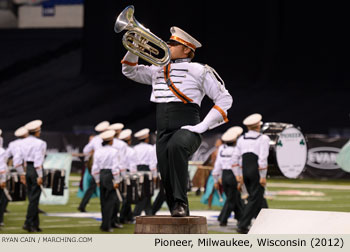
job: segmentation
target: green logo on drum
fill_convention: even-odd
[[[301,145],[305,145],[305,143],[304,139],[301,139],[300,144]]]
[[[279,146],[283,147],[282,141],[280,139],[277,143],[277,146]]]

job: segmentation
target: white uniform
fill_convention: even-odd
[[[224,144],[219,147],[216,158],[213,171],[212,170],[212,174],[216,182],[217,182],[222,175],[222,170],[232,170],[235,176],[241,176],[241,170],[238,165],[234,166],[233,167],[234,161],[233,163],[233,158],[235,150],[235,147],[226,145],[227,144]]]
[[[7,158],[8,158],[12,157],[13,161],[13,167],[15,167],[17,171],[20,175],[24,174],[23,165],[24,163],[22,151],[22,145],[23,139],[20,139],[20,138],[10,142],[7,149],[6,150],[6,154]]]
[[[221,124],[225,121],[227,121],[227,110],[232,106],[232,97],[225,88],[224,83],[220,83],[219,79],[222,81],[215,71],[210,66],[190,62],[189,59],[177,59],[174,64],[171,64],[170,72],[169,76],[173,83],[180,92],[188,97],[191,103],[195,103],[200,106],[205,95],[212,99],[215,105],[214,108],[218,110],[222,116],[213,123],[212,128]],[[157,103],[182,102],[169,87],[166,81],[165,68],[154,66],[137,65],[138,57],[129,52],[128,51],[122,62],[122,71],[125,76],[137,82],[144,84],[152,85],[151,101]]]
[[[6,162],[7,162],[7,158],[5,150],[1,147],[0,148],[0,183],[6,182],[7,165]]]
[[[125,153],[126,154],[122,157],[121,166],[122,171],[120,172],[124,172],[127,168],[131,173],[136,173],[137,171],[137,160],[134,148],[130,147],[131,146],[126,146]]]
[[[153,177],[157,177],[157,161],[155,149],[153,145],[146,143],[142,142],[134,146],[135,155],[136,159],[137,165],[147,165],[152,173]]]
[[[43,177],[43,165],[45,157],[47,146],[46,142],[34,136],[30,135],[29,136],[22,140],[21,143],[21,152],[16,152],[16,155],[13,159],[17,159],[19,157],[17,155],[22,155],[24,161],[27,162],[33,162],[33,164],[39,177]]]
[[[108,145],[97,149],[94,153],[93,159],[92,174],[97,184],[100,180],[100,170],[103,169],[110,169],[113,175],[113,177],[115,182],[119,182],[120,178],[120,158],[116,149],[109,145]]]
[[[102,147],[102,142],[103,142],[102,138],[98,135],[96,136],[94,136],[88,144],[84,147],[83,152],[84,154],[88,154],[92,152],[92,151],[96,151],[98,149]]]
[[[270,139],[267,135],[263,135],[258,132],[251,130],[239,137],[237,141],[236,149],[235,151],[233,160],[234,164],[239,164],[242,168],[242,161],[241,157],[246,153],[251,153],[255,154],[258,158],[258,162],[259,170],[265,170],[265,172],[260,172],[260,177],[266,177],[266,173],[268,165],[269,145]]]

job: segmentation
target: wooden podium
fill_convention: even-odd
[[[135,231],[133,232],[136,234],[207,234],[207,221],[205,217],[201,216],[176,217],[172,217],[169,215],[159,215],[157,216],[142,216],[136,217]]]

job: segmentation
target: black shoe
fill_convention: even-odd
[[[123,228],[123,225],[120,223],[113,223],[111,226],[114,228]]]
[[[5,208],[4,213],[11,213],[6,209]]]
[[[172,210],[171,215],[173,217],[183,217],[187,216],[187,205],[184,203],[180,202],[176,202],[175,205],[174,209]]]
[[[22,228],[27,231],[32,233],[33,232],[37,232],[37,229],[32,226],[30,226],[24,225]]]
[[[0,222],[0,227],[4,227],[5,226],[4,222]]]
[[[38,208],[38,213],[41,214],[46,214],[46,212]]]
[[[222,226],[227,226],[227,223],[222,222],[221,221],[219,225]]]
[[[247,234],[249,231],[250,230],[246,228],[242,228],[238,227],[237,230],[238,233],[243,234]]]
[[[111,228],[107,229],[104,228],[100,228],[101,231],[106,232],[111,232],[111,233],[115,231]]]
[[[33,230],[33,232],[42,232],[42,229],[38,227],[34,227]]]
[[[31,230],[30,229],[30,226],[27,226],[25,223],[22,228],[23,229],[27,231]]]
[[[87,212],[85,209],[85,208],[78,207],[78,211],[83,212]]]

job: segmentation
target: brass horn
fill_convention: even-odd
[[[123,10],[119,15],[115,23],[114,30],[117,34],[124,30],[128,30],[124,35],[122,39],[122,43],[126,49],[148,62],[154,65],[159,66],[163,66],[167,65],[170,61],[170,51],[166,43],[148,30],[137,21],[134,16],[134,6],[130,5]],[[162,50],[165,53],[161,53]]]

